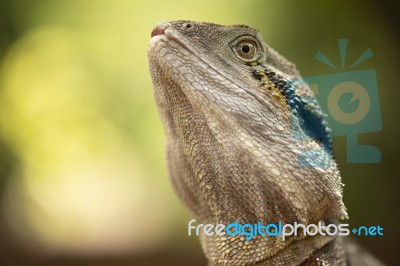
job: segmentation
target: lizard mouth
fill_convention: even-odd
[[[161,23],[157,25],[156,25],[152,31],[151,34],[150,47],[150,51],[155,48],[156,45],[161,41],[170,43],[170,41],[173,41],[180,45],[183,48],[187,50],[191,53],[193,53],[193,51],[183,42],[180,39],[174,32],[173,30],[169,28],[171,24],[167,23]]]

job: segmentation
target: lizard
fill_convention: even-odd
[[[176,192],[200,223],[227,224],[234,222],[254,224],[258,222],[291,224],[298,222],[307,225],[321,223],[325,226],[349,218],[343,200],[343,186],[339,169],[335,161],[329,129],[324,114],[308,85],[301,81],[300,73],[293,64],[265,43],[257,30],[245,25],[226,26],[210,23],[181,20],[157,24],[152,31],[148,52],[150,73],[152,78],[155,98],[166,136],[167,165],[171,182]],[[380,265],[373,257],[349,248],[343,237],[338,235],[292,236],[284,241],[279,237],[255,237],[249,241],[242,237],[200,234],[200,240],[203,251],[210,265]]]

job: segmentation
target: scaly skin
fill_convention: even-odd
[[[309,87],[299,80],[299,74],[293,65],[275,51],[266,45],[257,31],[245,25],[224,26],[190,21],[176,21],[157,25],[153,31],[149,49],[150,71],[153,79],[155,98],[166,131],[168,165],[170,178],[177,193],[194,214],[198,223],[227,224],[237,221],[241,223],[290,223],[299,222],[305,224],[331,223],[338,219],[347,219],[347,212],[342,200],[342,186],[340,174],[332,155],[329,133],[323,114]],[[282,241],[281,237],[259,237],[247,242],[244,237],[210,236],[201,235],[201,245],[211,265],[246,265],[250,264],[267,265],[315,265],[319,263],[345,265],[346,259],[342,237],[333,236],[294,236]]]

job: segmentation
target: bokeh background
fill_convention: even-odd
[[[337,73],[314,59],[316,51],[320,50],[339,66],[340,60],[337,39],[349,38],[347,62],[353,62],[369,47],[375,55],[358,66],[355,70],[376,69],[384,130],[360,135],[359,142],[374,145],[382,151],[382,162],[378,164],[346,164],[346,137],[335,137],[334,146],[346,186],[344,196],[350,215],[350,225],[380,225],[384,227],[384,237],[357,237],[359,242],[386,263],[394,265],[397,260],[400,218],[399,195],[399,100],[400,24],[395,1],[242,1],[196,1],[50,0],[0,0],[0,265],[205,265],[198,240],[187,236],[187,223],[192,217],[175,195],[168,181],[165,168],[163,131],[154,103],[147,59],[147,47],[153,25],[161,21],[188,19],[226,24],[247,24],[259,29],[267,43],[294,62],[305,76]]]

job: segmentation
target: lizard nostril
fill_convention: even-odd
[[[192,28],[194,26],[190,23],[183,23],[182,26],[183,28],[188,29]]]
[[[165,31],[166,28],[165,25],[161,24],[162,25],[158,25],[152,30],[151,37],[153,37],[159,35],[163,35]]]

